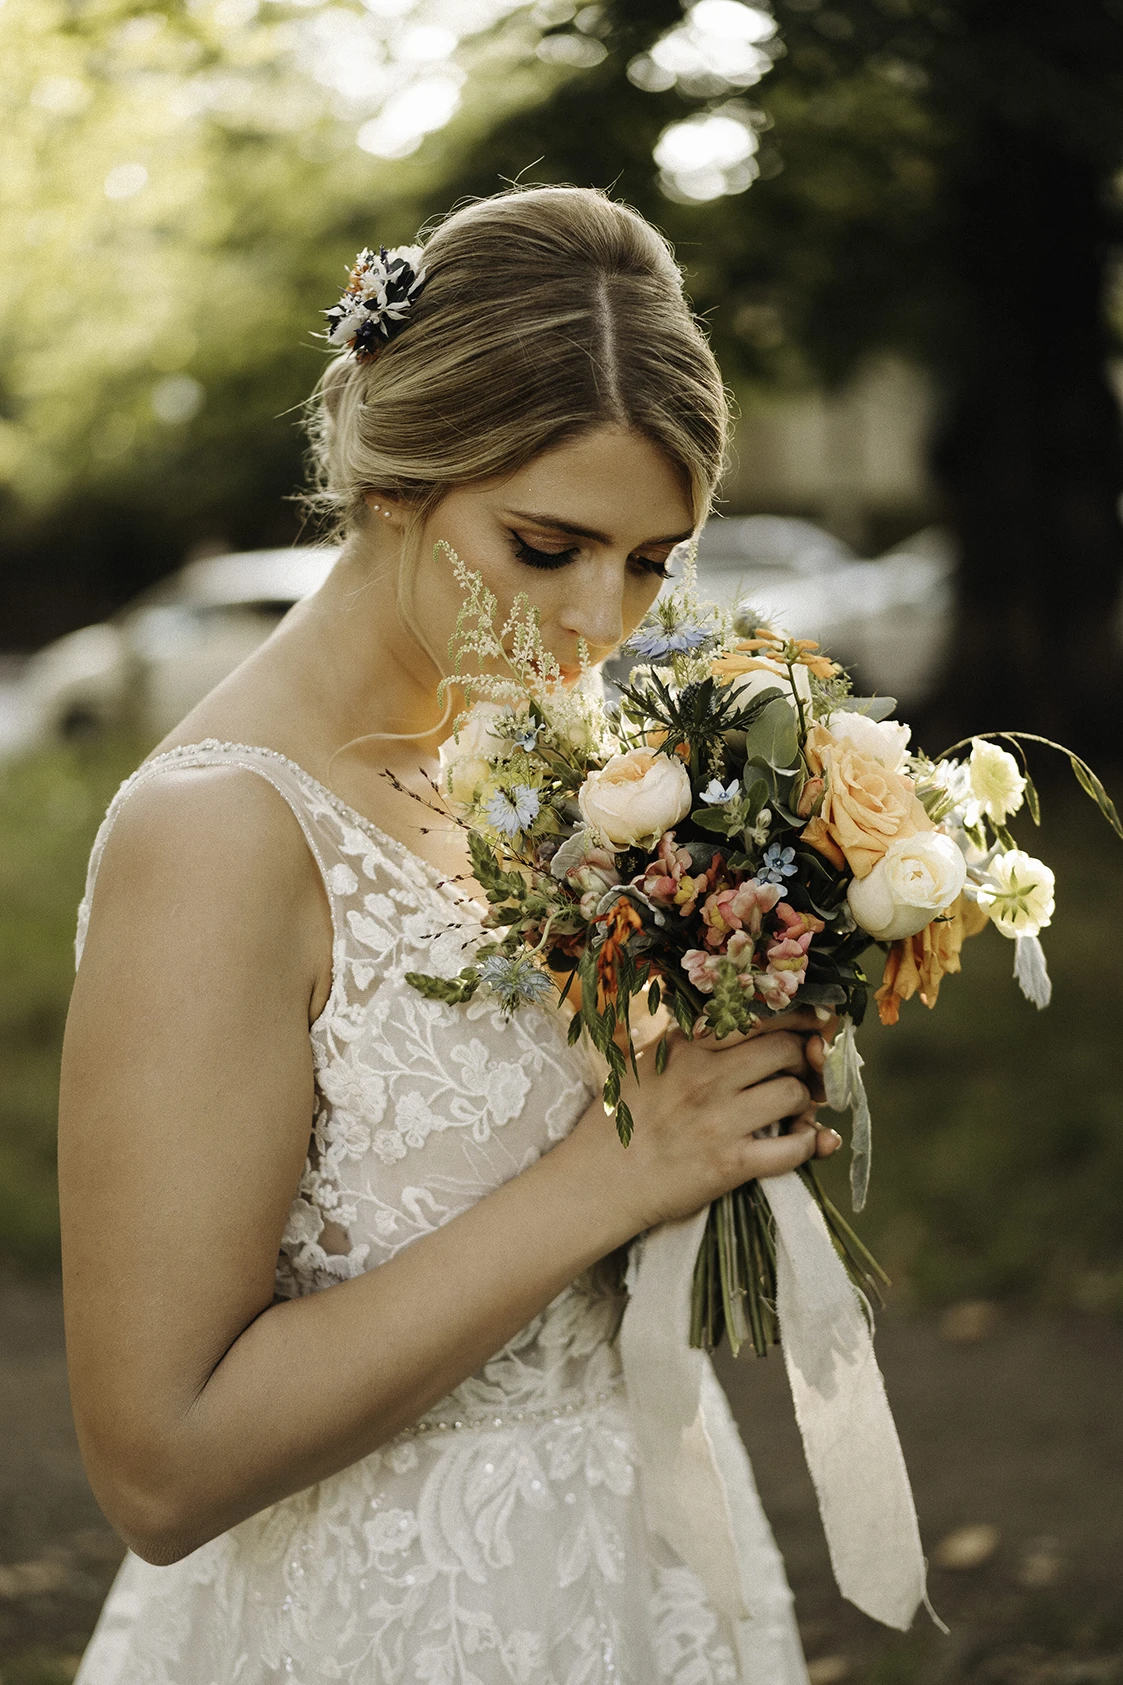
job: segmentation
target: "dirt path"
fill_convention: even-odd
[[[795,1587],[814,1685],[1123,1685],[1123,1327],[1103,1319],[991,1314],[962,1308],[942,1325],[897,1315],[884,1318],[877,1345],[917,1495],[924,1537],[936,1560],[958,1558],[962,1565],[931,1568],[932,1602],[953,1631],[945,1639],[924,1621],[907,1638],[887,1633],[843,1602],[834,1589],[810,1484],[802,1460],[781,1360],[719,1362]],[[0,1685],[60,1685],[70,1677],[120,1556],[120,1545],[103,1520],[85,1483],[71,1426],[64,1365],[60,1298],[55,1286],[0,1284]]]

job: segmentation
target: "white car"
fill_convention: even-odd
[[[339,552],[326,546],[235,553],[194,561],[149,589],[106,622],[70,633],[43,648],[26,663],[20,678],[21,739],[26,743],[95,734],[124,724],[158,741],[205,695],[266,639],[288,608],[322,584]]]
[[[922,701],[936,687],[953,626],[954,550],[947,533],[930,526],[869,562],[859,558],[847,545],[810,523],[781,516],[746,516],[728,521],[710,521],[698,547],[698,584],[701,594],[724,603],[742,603],[796,637],[813,637],[854,673],[863,690],[897,698],[902,704]]]
[[[938,528],[927,528],[875,560],[860,559],[848,545],[807,521],[786,517],[758,515],[710,520],[703,532],[698,555],[698,594],[726,605],[744,605],[742,624],[755,615],[798,636],[814,638],[847,667],[852,667],[861,690],[897,697],[904,705],[920,701],[935,688],[951,634],[955,556],[949,537]]]

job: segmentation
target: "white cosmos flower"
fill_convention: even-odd
[[[989,866],[990,883],[978,887],[978,900],[1002,934],[1010,938],[1035,936],[1050,923],[1055,906],[1054,893],[1055,880],[1053,872],[1039,860],[1019,849],[997,854]]]
[[[994,823],[1002,824],[1022,806],[1026,784],[1014,756],[986,739],[976,738],[972,740],[972,750],[968,763],[968,773],[972,791],[981,808]]]

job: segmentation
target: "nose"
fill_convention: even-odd
[[[588,643],[593,661],[601,659],[620,643],[624,635],[624,569],[617,561],[595,569],[582,570],[583,576],[574,578],[575,592],[558,617],[561,628]]]

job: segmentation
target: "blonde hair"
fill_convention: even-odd
[[[416,539],[430,512],[452,487],[512,474],[536,456],[602,424],[623,425],[649,438],[681,472],[691,492],[696,527],[707,515],[724,464],[729,410],[721,376],[704,332],[684,296],[681,275],[667,241],[633,209],[587,187],[518,188],[468,203],[441,220],[424,241],[425,285],[411,308],[407,326],[369,363],[339,355],[327,367],[310,402],[312,488],[306,501],[343,535],[366,517],[365,493],[400,499],[408,514],[397,600],[405,623],[441,669],[412,613],[409,590]]]

